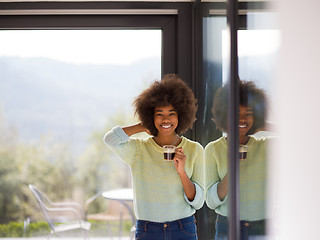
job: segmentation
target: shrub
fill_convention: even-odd
[[[22,222],[11,222],[7,224],[0,224],[0,237],[29,237],[34,235],[38,233],[47,233],[51,230],[46,222],[39,222],[31,223],[25,226],[26,225]]]

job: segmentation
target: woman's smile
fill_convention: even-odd
[[[239,123],[239,127],[240,129],[247,128],[249,125],[246,123]]]
[[[174,125],[170,124],[161,124],[160,126],[163,128],[168,129]]]
[[[247,124],[239,124],[240,129],[241,128],[243,128],[247,127]]]

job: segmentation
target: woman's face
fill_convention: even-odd
[[[239,135],[242,136],[246,136],[248,132],[252,127],[254,123],[253,111],[252,108],[245,106],[240,106],[239,109]]]
[[[177,128],[178,124],[178,114],[171,104],[168,106],[160,107],[156,107],[154,113],[154,124],[158,131],[158,134],[164,135],[168,135],[175,134],[175,129]]]

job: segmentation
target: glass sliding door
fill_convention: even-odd
[[[129,168],[103,145],[102,138],[105,131],[116,125],[127,125],[137,121],[133,116],[132,101],[150,83],[161,78],[161,30],[0,30],[0,45],[7,47],[0,50],[1,87],[1,128],[4,134],[1,146],[1,169],[6,173],[1,178],[1,185],[6,187],[5,192],[1,190],[2,223],[11,224],[31,220],[30,230],[40,222],[43,218],[27,190],[27,184],[31,183],[44,192],[52,201],[62,201],[68,199],[82,205],[89,197],[103,190],[131,187],[131,177]],[[90,236],[105,236],[109,234],[103,221],[94,226]],[[98,201],[88,214],[93,211],[102,212],[106,210],[106,201]],[[24,232],[30,236],[46,234],[39,229],[33,232]],[[9,232],[8,236],[13,236],[19,232]],[[123,235],[131,234],[126,228]],[[100,231],[93,231],[99,227]]]

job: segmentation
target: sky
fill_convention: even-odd
[[[71,63],[82,64],[106,64],[127,65],[133,62],[144,58],[155,57],[160,57],[161,53],[161,30],[18,30],[5,30],[0,32],[0,56],[38,57],[44,57]],[[90,42],[90,47],[83,47]]]
[[[15,91],[12,87],[18,87],[13,84],[6,85],[9,90],[7,96],[0,96],[0,110],[4,108],[4,113],[8,122],[19,129],[22,137],[28,140],[33,140],[44,134],[53,132],[57,139],[71,139],[69,131],[77,141],[73,141],[74,149],[84,149],[82,144],[86,143],[88,136],[93,130],[103,126],[110,117],[116,110],[131,111],[131,102],[145,84],[160,78],[160,71],[154,71],[155,69],[160,70],[160,62],[150,61],[142,66],[136,61],[152,58],[161,59],[161,30],[0,30],[0,57],[4,56],[28,58],[47,58],[73,64],[88,64],[97,65],[108,64],[110,68],[94,68],[105,74],[104,70],[109,72],[110,82],[115,83],[107,88],[112,93],[106,94],[106,86],[101,83],[103,76],[97,75],[93,82],[85,74],[88,67],[82,71],[83,77],[79,80],[78,85],[68,89],[68,84],[74,84],[74,79],[62,80],[58,79],[48,90],[45,85],[46,81],[40,82],[38,77],[35,82],[29,81],[36,86],[34,91],[47,91],[47,95],[43,96],[38,92],[21,96],[11,97]],[[122,84],[125,97],[120,94],[118,83]],[[61,105],[56,97],[59,93],[65,104]],[[38,69],[31,69],[27,77],[31,76]],[[58,120],[52,120],[51,112],[59,112],[53,116]],[[41,97],[45,97],[40,102],[36,99]],[[123,71],[117,75],[116,70]],[[43,74],[43,69],[37,74]],[[18,98],[25,100],[14,101]],[[78,75],[69,73],[74,77]],[[38,115],[42,118],[39,122]],[[63,84],[64,88],[58,88]],[[58,77],[52,76],[53,80]],[[131,63],[135,63],[133,68]],[[111,65],[116,65],[113,69]]]
[[[0,32],[0,49],[0,56],[40,57],[51,58],[57,60],[79,64],[114,64],[127,65],[143,58],[156,57],[160,57],[161,51],[161,30],[18,30],[6,30]],[[239,57],[251,55],[263,55],[275,51],[279,48],[280,38],[279,31],[271,30],[247,30],[245,31],[239,31],[238,36],[239,45],[238,52]],[[227,39],[226,30],[223,33],[223,39]],[[226,49],[227,45],[225,43],[223,53],[227,53]],[[93,43],[88,47],[84,47],[88,42]]]

